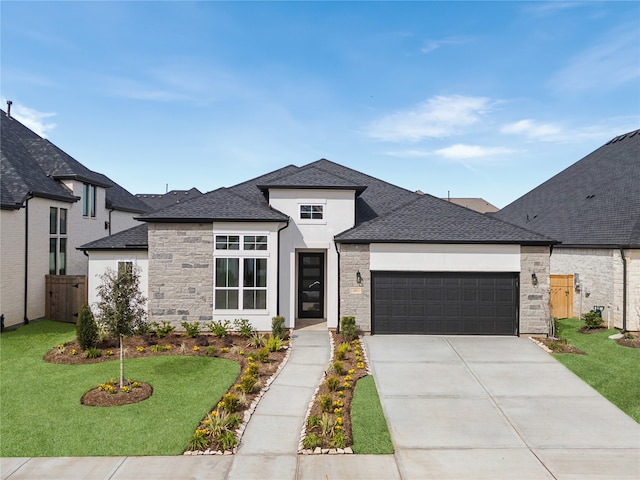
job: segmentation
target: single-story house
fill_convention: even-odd
[[[373,333],[518,335],[548,333],[549,261],[551,238],[428,195],[412,192],[322,158],[302,167],[291,165],[228,188],[221,188],[164,209],[138,217],[145,225],[81,247],[90,255],[90,277],[102,272],[106,264],[115,268],[120,261],[138,262],[147,286],[149,319],[179,323],[246,318],[259,330],[270,330],[272,316],[283,315],[289,328],[304,319],[324,319],[329,329],[338,327],[340,317],[354,315],[360,330]]]
[[[87,276],[88,259],[77,247],[91,241],[132,227],[140,223],[133,218],[151,210],[146,204],[106,176],[89,169],[54,144],[38,135],[12,116],[8,107],[7,112],[0,110],[1,163],[0,167],[0,242],[2,246],[0,257],[0,311],[6,328],[45,316],[47,302],[52,303],[52,293],[46,289],[46,276],[55,276],[58,281],[64,276]]]
[[[551,275],[551,300],[553,315],[560,318],[578,316],[597,307],[610,325],[623,330],[640,331],[640,129],[616,137],[493,215],[497,218],[559,240],[560,244],[553,247],[550,263]]]

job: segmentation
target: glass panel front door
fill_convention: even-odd
[[[298,260],[298,318],[324,318],[324,253],[304,253],[299,253]]]

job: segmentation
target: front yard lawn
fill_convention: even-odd
[[[556,354],[554,357],[636,421],[640,424],[640,348],[631,348],[622,346],[607,337],[619,331],[615,330],[604,330],[592,333],[581,333],[577,330],[585,324],[581,320],[574,318],[558,320],[558,336],[567,339],[569,343],[583,351],[587,355],[565,354]]]
[[[373,376],[369,375],[360,379],[356,385],[351,408],[351,416],[353,440],[353,452],[361,454],[394,454],[394,448],[379,398]]]
[[[240,372],[239,364],[230,360],[200,356],[162,356],[146,358],[133,358],[125,360],[125,373],[127,377],[152,384],[154,394],[144,402],[116,407],[85,407],[79,402],[84,393],[111,378],[118,378],[118,360],[86,365],[68,365],[47,363],[42,358],[52,347],[75,338],[75,325],[46,321],[40,321],[0,334],[0,456],[4,457],[181,455],[199,423],[212,406],[228,390]]]

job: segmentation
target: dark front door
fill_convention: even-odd
[[[303,252],[298,254],[298,318],[324,318],[324,253],[315,253]]]

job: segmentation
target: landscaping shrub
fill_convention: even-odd
[[[326,379],[326,384],[328,389],[333,392],[337,391],[339,388],[340,383],[340,379],[335,376],[331,376]]]
[[[333,409],[332,401],[332,397],[329,395],[321,395],[319,398],[320,405],[322,413],[323,412],[331,412]]]
[[[266,336],[257,332],[253,332],[250,337],[248,343],[251,347],[258,348],[264,347],[266,343]]]
[[[80,346],[83,350],[95,347],[98,340],[98,328],[93,315],[89,306],[85,303],[79,313],[76,327],[77,339]]]
[[[321,446],[322,442],[321,438],[320,438],[316,435],[313,433],[309,433],[303,440],[303,446],[305,449],[309,449],[311,450],[316,448],[317,447]]]
[[[356,321],[355,316],[343,316],[340,321],[340,333],[348,340],[354,340],[357,336]]]
[[[254,330],[249,320],[247,319],[234,319],[234,326],[235,330],[239,332],[240,335],[246,338],[250,338],[253,334]]]
[[[152,322],[150,326],[150,331],[156,334],[159,338],[163,338],[168,335],[172,333],[175,329],[168,321],[163,321],[161,326],[158,322]]]
[[[279,337],[280,339],[284,339],[286,333],[285,324],[285,318],[282,316],[277,316],[272,318],[272,324],[271,337]]]
[[[195,322],[191,323],[185,321],[181,323],[181,324],[185,330],[186,335],[193,338],[199,337],[198,336],[200,332],[200,326],[199,322]]]
[[[594,311],[589,311],[591,312],[584,313],[581,318],[585,324],[585,328],[589,330],[599,328],[603,325],[603,320],[600,314]]]
[[[276,352],[282,350],[284,346],[284,344],[280,336],[270,336],[266,343],[266,349],[267,347],[270,352]]]
[[[226,336],[230,328],[230,323],[227,319],[222,321],[211,321],[208,325],[209,330],[217,337],[222,338]]]
[[[258,360],[262,363],[267,363],[269,360],[269,349],[266,347],[262,347],[258,352]]]

